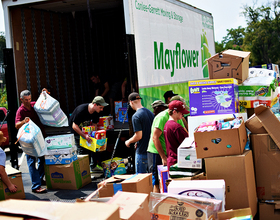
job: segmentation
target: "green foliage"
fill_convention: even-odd
[[[3,63],[3,49],[6,48],[6,42],[4,32],[0,32],[0,64]]]
[[[8,109],[7,96],[6,87],[4,87],[2,91],[2,89],[0,89],[0,107],[6,107],[4,108]]]
[[[251,52],[250,59],[251,66],[253,66],[268,63],[274,63],[280,65],[280,55],[279,51],[280,45],[280,1],[274,1],[273,3],[269,3],[268,2],[266,6],[262,5],[261,7],[254,8],[254,6],[249,6],[245,5],[243,8],[243,14],[245,18],[247,23],[247,27],[243,28],[239,26],[237,29],[227,29],[227,35],[223,39],[221,43],[215,42],[216,52],[220,52],[227,49],[231,49],[242,50]]]

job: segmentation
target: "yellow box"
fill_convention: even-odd
[[[105,151],[107,146],[107,138],[105,139],[97,139],[90,137],[92,141],[92,142],[90,145],[81,135],[80,137],[80,146],[84,147],[85,148],[94,152],[96,152]]]

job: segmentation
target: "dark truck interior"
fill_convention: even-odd
[[[42,88],[46,88],[51,92],[51,96],[60,102],[60,107],[68,117],[79,104],[91,102],[94,97],[95,85],[90,79],[93,74],[97,73],[102,81],[107,81],[111,88],[116,83],[127,80],[126,95],[131,91],[138,90],[135,55],[134,36],[126,34],[125,29],[124,12],[122,0],[53,0],[11,7],[10,11],[12,26],[15,69],[18,93],[26,88],[31,91],[33,100],[36,100],[41,92]],[[124,157],[135,154],[125,146],[124,141],[129,135],[129,125],[125,122],[115,156]],[[115,123],[115,130],[107,132],[108,142],[107,151],[103,159],[110,157],[121,127],[121,123]],[[70,128],[59,129],[51,127],[46,127],[47,134],[52,135],[68,132]],[[121,87],[116,92],[113,102],[121,100]]]

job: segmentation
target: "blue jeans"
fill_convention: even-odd
[[[45,174],[44,169],[44,165],[45,161],[44,156],[38,158],[38,168],[36,168],[36,157],[30,156],[31,155],[26,155],[27,160],[27,164],[28,166],[31,179],[32,185],[31,189],[34,190],[41,186],[41,181],[42,181]]]
[[[152,172],[152,180],[153,186],[155,185],[159,185],[158,169],[157,168],[158,165],[162,165],[162,161],[160,155],[158,154],[147,152],[148,157],[149,171],[151,174]]]
[[[136,173],[148,173],[148,163],[147,154],[140,154],[136,153],[135,156],[135,169]]]

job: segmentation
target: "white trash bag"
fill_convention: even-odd
[[[40,95],[34,106],[34,108],[38,115],[42,124],[54,127],[61,127],[68,126],[68,119],[64,112],[61,110],[59,102],[44,91],[40,94]]]
[[[29,119],[29,121],[22,126],[21,127],[18,132],[17,137],[18,140],[22,148],[23,152],[31,156],[38,157],[44,156],[47,152],[47,148],[45,145],[44,137],[43,136],[41,130],[33,121]]]

